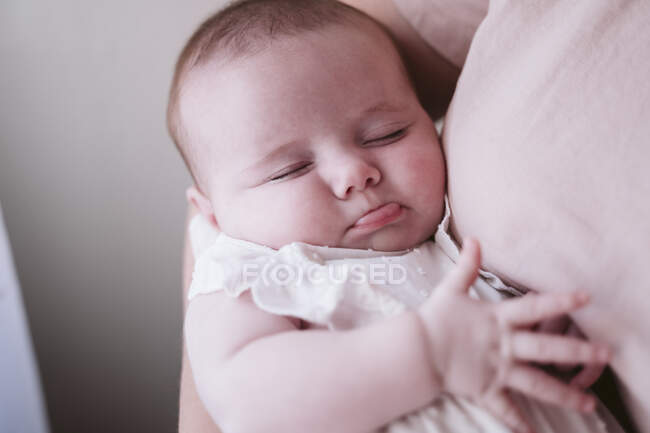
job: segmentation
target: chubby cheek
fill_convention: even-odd
[[[231,199],[231,208],[222,218],[221,229],[228,235],[277,249],[292,242],[299,241],[324,245],[336,241],[336,229],[331,223],[340,219],[332,216],[332,208],[327,206],[327,198],[322,190],[310,184],[307,179],[293,180],[240,193]]]
[[[400,172],[394,174],[398,177],[395,182],[405,200],[405,203],[425,219],[421,222],[425,225],[437,225],[442,216],[444,205],[445,181],[445,166],[442,152],[437,143],[429,141],[421,142],[395,157],[395,168],[399,167]]]
[[[422,192],[426,199],[437,198],[441,198],[444,196],[446,181],[446,177],[444,160],[441,151],[437,150],[433,152],[427,152],[419,158],[415,158],[410,162],[412,175],[411,181],[414,187],[420,186]]]

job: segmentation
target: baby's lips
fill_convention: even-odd
[[[381,220],[399,212],[400,208],[400,205],[394,202],[392,202],[383,205],[375,209],[370,211],[357,220],[354,226],[358,226],[370,224]]]

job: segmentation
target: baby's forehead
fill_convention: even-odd
[[[248,49],[241,51],[231,51],[224,49],[207,54],[202,58],[201,62],[190,68],[183,81],[183,87],[197,76],[204,76],[203,71],[209,70],[208,80],[202,83],[218,82],[219,72],[229,72],[248,67],[251,60],[263,59],[270,63],[282,57],[286,58],[283,54],[290,55],[298,47],[311,46],[311,51],[319,51],[328,45],[331,51],[344,52],[350,48],[354,39],[358,40],[360,34],[364,39],[364,48],[368,50],[374,49],[381,52],[383,58],[403,67],[403,61],[393,41],[386,31],[377,24],[369,19],[358,19],[359,23],[343,22],[331,23],[319,29],[298,31],[294,34],[266,38],[247,43]],[[324,55],[310,57],[303,60],[325,65],[328,61],[328,53],[321,53]]]
[[[365,54],[373,51],[376,57],[382,57],[381,69],[399,70],[404,76],[406,82],[410,85],[410,80],[397,50],[388,36],[375,23],[364,23],[354,28],[347,24],[333,24],[321,30],[305,32],[292,36],[283,36],[273,42],[238,57],[216,56],[209,61],[195,67],[186,75],[181,92],[181,103],[186,106],[200,102],[204,105],[213,104],[217,106],[223,102],[219,95],[237,92],[240,97],[249,97],[264,94],[267,87],[278,84],[278,79],[282,79],[288,74],[299,75],[301,71],[319,72],[329,67],[332,56],[341,56],[341,53],[349,52],[347,61],[352,65],[358,62],[361,56],[374,60],[372,55]],[[347,74],[339,78],[349,80],[354,79],[365,82],[373,78],[366,75]],[[365,72],[380,73],[379,68],[369,66]],[[290,91],[293,84],[285,79],[285,90]],[[358,35],[363,35],[363,41],[359,41]],[[212,98],[206,103],[205,96]],[[356,44],[357,52],[351,49]],[[352,43],[352,39],[356,39],[357,44]],[[304,55],[294,55],[295,51]],[[383,35],[377,38],[377,34]]]
[[[300,130],[303,122],[315,122],[334,111],[343,111],[371,104],[374,97],[389,96],[410,85],[406,76],[399,79],[401,85],[393,85],[396,75],[407,74],[396,51],[392,55],[385,47],[391,44],[390,39],[377,39],[372,26],[354,29],[338,26],[329,26],[328,31],[309,32],[293,37],[285,37],[259,51],[233,59],[216,58],[193,69],[187,76],[181,93],[180,114],[198,163],[211,153],[217,152],[228,159],[250,159],[265,151],[266,144],[273,142],[274,134],[279,132],[291,136],[293,130]],[[380,85],[385,75],[392,73],[391,85]],[[335,92],[344,86],[348,92]],[[351,42],[346,46],[340,46],[345,42]],[[306,114],[305,107],[312,111]]]

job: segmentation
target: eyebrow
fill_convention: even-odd
[[[362,114],[368,114],[380,112],[397,112],[402,111],[406,108],[403,106],[397,106],[386,101],[382,101],[372,106],[365,110],[364,110]]]

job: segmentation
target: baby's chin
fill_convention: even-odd
[[[404,230],[405,227],[395,227],[387,226],[364,238],[348,242],[344,241],[340,247],[344,248],[363,249],[371,249],[377,251],[384,251],[389,252],[400,251],[415,248],[431,237],[434,231],[425,231],[417,232],[413,230]]]

